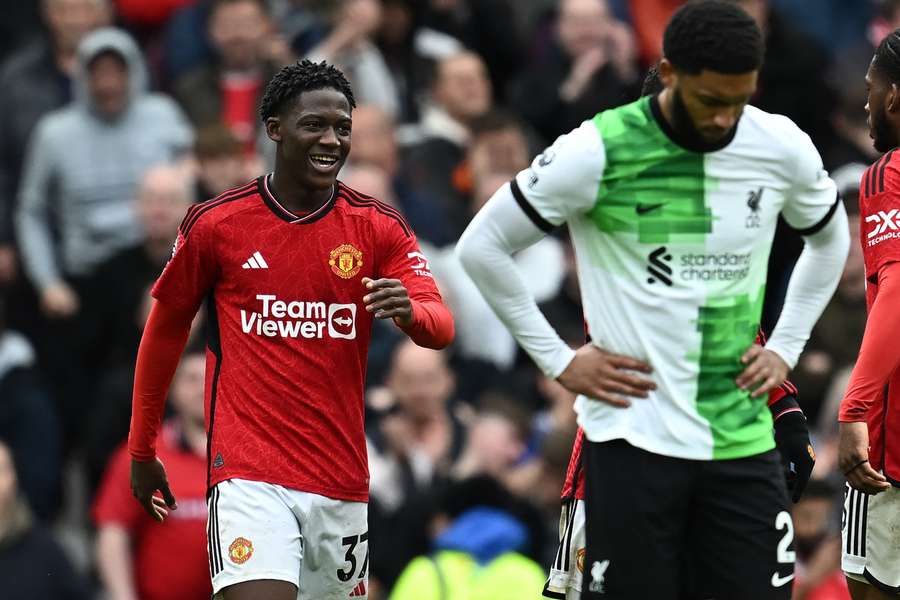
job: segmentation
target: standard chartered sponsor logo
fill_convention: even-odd
[[[649,252],[647,270],[650,276],[647,281],[650,285],[659,282],[669,286],[673,286],[673,279],[677,278],[684,282],[699,281],[703,282],[716,281],[736,281],[746,278],[749,273],[751,253],[736,254],[732,253],[718,253],[708,254],[690,253],[677,255],[676,267],[670,266],[674,256],[664,245]]]
[[[355,323],[357,308],[355,304],[340,304],[315,301],[292,300],[288,301],[282,300],[275,295],[259,294],[255,298],[261,303],[256,311],[241,310],[241,325],[243,333],[265,337],[299,338],[308,339],[355,339],[356,335]]]
[[[746,278],[749,272],[751,252],[740,254],[729,253],[707,254],[683,254],[679,257],[681,269],[679,274],[684,281],[734,281]]]

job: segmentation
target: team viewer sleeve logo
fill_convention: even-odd
[[[363,265],[362,256],[362,252],[356,248],[351,244],[344,244],[331,251],[329,258],[329,264],[333,272],[340,277],[344,279],[349,279],[355,276]]]

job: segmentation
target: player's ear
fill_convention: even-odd
[[[900,89],[896,83],[891,83],[885,99],[885,107],[888,112],[896,112],[900,111]]]
[[[659,78],[665,88],[672,88],[677,82],[677,75],[673,64],[664,57],[660,61],[658,66]]]
[[[265,127],[267,135],[270,139],[276,142],[282,141],[282,136],[280,130],[280,118],[272,116],[267,118],[265,122]]]

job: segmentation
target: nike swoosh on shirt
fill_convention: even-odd
[[[777,588],[782,586],[794,579],[795,573],[782,577],[777,571],[772,574],[771,582],[772,586]]]
[[[635,207],[637,214],[644,214],[650,212],[659,208],[665,205],[667,203],[657,203],[655,204],[637,204]]]

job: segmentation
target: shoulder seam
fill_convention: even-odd
[[[184,237],[187,237],[190,231],[203,215],[215,208],[227,203],[254,195],[256,192],[255,187],[248,189],[244,186],[230,191],[214,199],[195,206],[194,210],[189,211],[181,225],[180,229]]]
[[[370,208],[375,210],[379,213],[395,220],[399,223],[407,238],[412,236],[412,232],[411,228],[401,213],[392,207],[372,197],[366,197],[343,185],[340,191],[345,192],[340,195],[352,206],[362,208]]]

